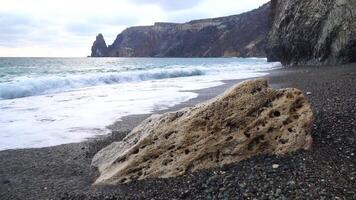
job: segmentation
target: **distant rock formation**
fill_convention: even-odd
[[[288,89],[276,90],[269,87],[265,79],[245,81],[235,86],[220,96],[207,102],[175,112],[167,113],[160,115],[154,115],[147,119],[130,133],[121,142],[115,142],[98,152],[93,158],[92,165],[98,167],[101,176],[96,180],[96,184],[111,184],[124,183],[133,180],[157,177],[172,177],[181,175],[191,171],[217,167],[236,162],[260,154],[283,154],[301,149],[307,149],[311,146],[312,140],[310,133],[310,129],[313,119],[313,115],[309,104],[300,90],[294,89]]]
[[[109,46],[106,52],[104,45],[97,45],[103,43],[101,37],[93,44],[92,53],[93,57],[101,56],[116,57],[221,57],[225,56],[230,57],[234,56],[245,57],[265,57],[265,39],[269,29],[269,21],[270,9],[268,3],[255,10],[238,15],[218,18],[191,21],[187,23],[156,23],[152,26],[146,26],[132,27],[125,30],[119,34],[113,44]]]
[[[280,61],[284,64],[291,65],[310,65],[333,64],[338,64],[356,62],[356,0],[276,0],[272,0],[271,4],[272,28],[268,38],[267,55],[269,61]]]
[[[102,34],[98,34],[95,41],[94,42],[91,51],[91,57],[104,57],[108,55],[109,50]]]

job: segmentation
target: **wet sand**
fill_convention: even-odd
[[[129,116],[124,118],[110,127],[114,132],[109,136],[103,136],[86,142],[36,149],[10,150],[0,151],[0,199],[149,199],[296,199],[356,199],[356,150],[356,64],[342,66],[298,67],[285,68],[274,71],[267,77],[274,88],[295,87],[307,92],[312,92],[307,97],[311,103],[316,120],[313,126],[312,134],[314,141],[312,151],[300,151],[280,157],[272,156],[259,156],[221,168],[192,173],[180,177],[165,179],[153,179],[133,182],[117,186],[91,186],[98,174],[97,170],[90,166],[92,156],[99,150],[113,141],[121,140],[131,129],[150,115],[139,115]],[[159,113],[176,110],[184,107],[191,106],[214,97],[241,80],[228,80],[225,85],[196,91],[200,95],[196,98]],[[273,169],[272,164],[279,164],[279,168]]]

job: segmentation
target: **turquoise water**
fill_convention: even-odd
[[[239,58],[0,58],[0,149],[25,148],[51,146],[65,143],[78,142],[107,132],[106,126],[126,115],[149,113],[156,109],[164,109],[195,97],[198,95],[187,91],[215,86],[222,84],[221,80],[256,77],[265,75],[269,70],[280,67],[280,63],[267,63],[266,59],[252,58],[247,59]]]

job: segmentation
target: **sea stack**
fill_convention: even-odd
[[[227,164],[235,163],[259,154],[270,154],[281,155],[301,149],[309,149],[312,143],[310,128],[313,122],[313,114],[309,104],[300,90],[292,88],[286,89],[274,89],[268,86],[267,79],[245,81],[233,87],[221,95],[207,102],[185,109],[160,115],[154,115],[145,120],[121,141],[112,143],[97,153],[93,158],[92,165],[98,168],[100,172],[100,176],[94,184],[115,184],[148,178],[162,178],[179,176],[188,172],[211,168],[220,167]]]
[[[97,35],[96,39],[93,44],[92,46],[91,53],[91,57],[106,57],[108,53],[108,48],[106,43],[102,34],[101,33]]]

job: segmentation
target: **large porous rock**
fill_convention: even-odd
[[[309,104],[299,89],[285,89],[277,90],[269,87],[265,79],[245,81],[233,87],[220,96],[207,102],[175,112],[167,113],[160,115],[154,115],[147,119],[130,133],[121,142],[114,142],[97,153],[93,158],[92,165],[98,167],[101,176],[96,180],[95,184],[109,184],[124,183],[133,180],[157,177],[161,178],[178,176],[190,171],[219,167],[227,164],[234,163],[258,154],[275,154],[280,155],[300,149],[308,149],[311,145],[310,127],[313,120],[313,115]]]
[[[306,65],[340,64],[356,62],[356,0],[272,0],[271,5],[272,26],[268,37],[268,41],[266,46],[267,56],[269,61],[280,61],[284,64],[291,65]]]

